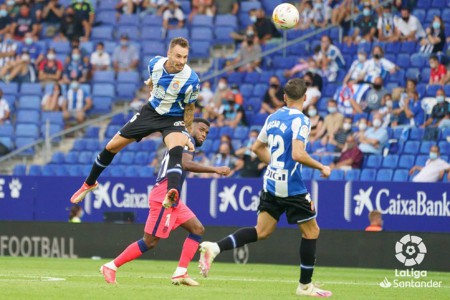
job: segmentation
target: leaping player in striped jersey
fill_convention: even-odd
[[[184,38],[179,37],[171,40],[166,57],[157,56],[151,59],[148,66],[149,78],[145,83],[152,89],[148,103],[142,107],[141,111],[133,116],[109,142],[103,150],[97,157],[87,178],[79,190],[73,194],[70,200],[73,203],[79,203],[87,194],[98,186],[97,180],[101,173],[112,161],[115,155],[130,143],[139,141],[143,138],[155,132],[161,132],[169,153],[169,157],[167,165],[167,190],[162,206],[169,208],[178,201],[180,181],[182,173],[182,156],[185,145],[193,146],[189,141],[189,135],[194,117],[195,104],[199,91],[199,79],[197,75],[187,64],[189,49],[189,42]]]
[[[102,266],[100,269],[107,283],[116,284],[116,273],[117,269],[126,263],[139,257],[145,252],[155,247],[160,239],[165,239],[169,237],[170,232],[180,226],[188,231],[189,233],[183,245],[182,251],[178,266],[175,271],[172,277],[172,283],[176,285],[182,284],[192,286],[200,285],[196,281],[189,277],[187,271],[188,265],[196,253],[204,231],[204,227],[195,215],[181,200],[172,207],[165,209],[161,206],[165,196],[168,182],[168,174],[169,151],[167,151],[162,161],[158,176],[156,183],[149,196],[149,205],[150,209],[144,231],[144,235],[142,239],[129,245],[120,255],[110,262]],[[225,176],[230,174],[230,169],[227,167],[208,167],[194,161],[194,152],[188,150],[186,145],[182,160],[183,170],[179,188],[180,190],[186,175],[187,171],[199,173],[214,173]],[[210,125],[207,120],[196,118],[190,132],[190,142],[196,146],[201,146],[208,134]]]

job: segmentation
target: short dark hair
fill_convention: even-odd
[[[327,103],[332,103],[336,104],[337,107],[337,101],[333,99],[330,99],[330,101],[329,99]]]
[[[303,79],[297,78],[293,78],[288,81],[284,87],[284,92],[290,100],[300,100],[305,95],[307,88],[305,83]]]
[[[173,38],[170,42],[169,48],[171,49],[177,45],[178,45],[183,48],[190,48],[188,40],[182,37],[176,37],[178,38]]]
[[[209,127],[210,127],[210,122],[207,120],[203,118],[196,118],[192,121],[195,123],[203,123]]]
[[[104,47],[104,43],[103,42],[99,42],[98,41],[97,46],[101,46]]]
[[[435,55],[431,55],[429,58],[429,60],[434,60],[438,61],[438,57]]]

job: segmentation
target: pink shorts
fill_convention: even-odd
[[[150,193],[149,200],[149,204],[150,208],[144,231],[146,233],[161,238],[168,238],[171,231],[175,229],[182,224],[195,217],[195,214],[180,200],[177,206],[166,209],[162,207],[162,203],[167,192],[167,179],[159,184],[157,183]]]

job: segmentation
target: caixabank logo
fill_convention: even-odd
[[[379,285],[383,288],[440,288],[442,284],[442,281],[436,281],[428,277],[428,272],[425,270],[421,270],[417,269],[424,260],[427,253],[427,248],[421,237],[408,234],[398,240],[395,244],[395,258],[407,269],[394,269],[394,278],[391,282],[386,276],[384,279]]]

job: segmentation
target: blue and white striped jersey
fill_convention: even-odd
[[[153,84],[153,89],[149,101],[151,105],[160,115],[179,116],[184,116],[184,105],[194,103],[197,99],[200,87],[198,75],[186,64],[181,72],[170,74],[165,70],[164,65],[168,58],[166,57],[156,56],[149,61],[148,67],[149,75]]]
[[[264,191],[279,197],[287,197],[307,193],[306,187],[302,180],[301,172],[302,168],[301,164],[293,160],[292,155],[292,140],[301,140],[305,145],[307,144],[311,128],[310,120],[299,110],[293,108],[283,107],[268,117],[258,137],[261,142],[268,144],[271,160],[264,176],[264,183],[263,187]]]

